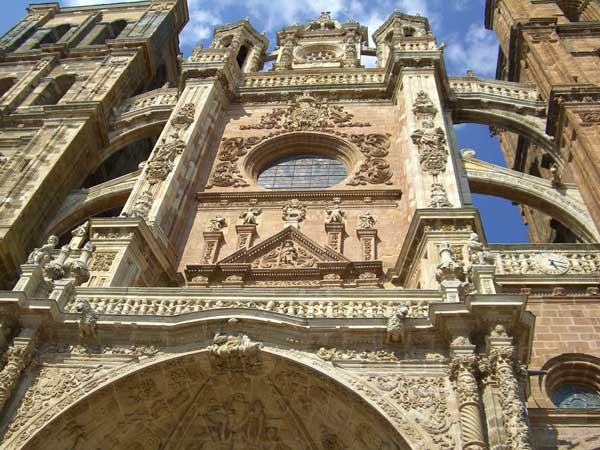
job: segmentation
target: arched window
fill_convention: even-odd
[[[34,47],[34,48],[38,48],[44,44],[49,44],[56,43],[68,32],[71,27],[71,24],[63,24],[52,28],[45,34],[43,38],[38,41]]]
[[[308,189],[327,188],[336,185],[347,177],[347,172],[343,163],[335,159],[327,157],[314,155],[296,155],[296,156],[285,158],[271,164],[264,169],[258,177],[258,184],[263,187],[270,189]]]
[[[117,20],[110,23],[102,23],[97,25],[96,28],[100,28],[100,30],[96,32],[96,36],[91,40],[90,45],[101,45],[105,43],[109,39],[114,39],[118,37],[123,30],[127,25],[127,20]]]
[[[60,101],[75,82],[75,75],[61,75],[54,79],[49,81],[31,104],[32,105],[52,105],[56,104]]]
[[[553,403],[558,407],[561,408],[587,409],[600,408],[600,393],[597,391],[587,386],[575,384],[564,384],[554,391],[552,398]]]
[[[247,45],[242,45],[239,50],[237,56],[236,60],[239,67],[242,69],[248,54],[249,50],[249,49]]]
[[[15,83],[17,78],[13,77],[7,77],[5,78],[0,78],[0,98],[4,96],[12,87]]]

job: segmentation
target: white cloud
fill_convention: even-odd
[[[495,73],[497,58],[498,44],[494,33],[485,29],[481,24],[471,24],[467,32],[462,35],[453,35],[449,41],[445,54],[451,71],[461,73],[465,73],[467,69],[471,68],[479,75],[491,76]],[[460,40],[463,35],[465,40]]]

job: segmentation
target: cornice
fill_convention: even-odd
[[[278,191],[233,192],[198,192],[195,197],[202,203],[230,201],[243,201],[248,202],[252,200],[260,200],[264,201],[275,200],[281,201],[294,199],[303,200],[321,200],[332,201],[335,199],[347,200],[354,199],[364,199],[368,197],[374,200],[399,200],[402,195],[402,191],[396,189],[384,190],[370,190],[354,189],[356,190],[314,191],[310,190]]]

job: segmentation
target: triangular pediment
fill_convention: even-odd
[[[230,264],[250,264],[253,269],[273,269],[314,268],[318,263],[331,262],[345,263],[350,261],[339,253],[330,248],[322,246],[309,238],[296,228],[290,226],[277,233],[248,249],[241,249],[228,256],[217,263],[217,265]]]

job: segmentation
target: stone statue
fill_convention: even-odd
[[[387,337],[386,341],[389,343],[398,343],[402,341],[402,337],[404,329],[404,321],[408,315],[409,311],[409,307],[403,304],[398,307],[392,314],[388,319],[387,330]]]
[[[222,229],[226,227],[226,219],[220,216],[215,216],[214,218],[210,219],[208,224],[207,227],[207,231],[212,232],[218,232],[222,230]]]
[[[248,208],[245,212],[240,215],[239,218],[241,218],[244,225],[257,225],[257,216],[261,214],[262,210],[259,208]]]
[[[44,271],[46,276],[52,280],[57,280],[62,279],[65,275],[65,264],[70,254],[71,248],[67,245],[62,246],[59,254],[57,258],[53,260],[46,264]]]
[[[90,274],[88,264],[91,257],[96,248],[95,244],[89,241],[85,245],[81,251],[81,254],[77,260],[71,261],[67,263],[66,267],[69,273],[67,274],[74,279],[77,286],[89,280]]]
[[[364,230],[369,229],[373,229],[376,223],[376,220],[372,214],[368,211],[367,211],[360,215],[359,217],[359,221],[358,228]]]
[[[79,332],[81,340],[95,340],[96,336],[97,322],[98,317],[96,312],[93,309],[90,304],[87,300],[83,299],[78,304],[76,308],[77,312],[81,313],[79,324]]]
[[[432,183],[431,190],[431,197],[430,208],[447,208],[452,206],[448,199],[447,195],[446,190],[443,184],[439,183]]]
[[[477,233],[471,233],[469,243],[468,241],[467,247],[471,264],[486,265],[491,265],[495,264],[495,259],[490,253],[488,249],[480,242],[479,237]]]
[[[53,235],[48,237],[46,244],[39,248],[35,248],[28,257],[27,262],[29,264],[36,264],[43,267],[51,261],[52,257],[52,253],[59,241],[57,236]]]
[[[344,213],[338,205],[337,205],[332,208],[326,208],[325,213],[326,211],[326,215],[325,224],[332,224],[334,223],[343,224],[344,217]]]

